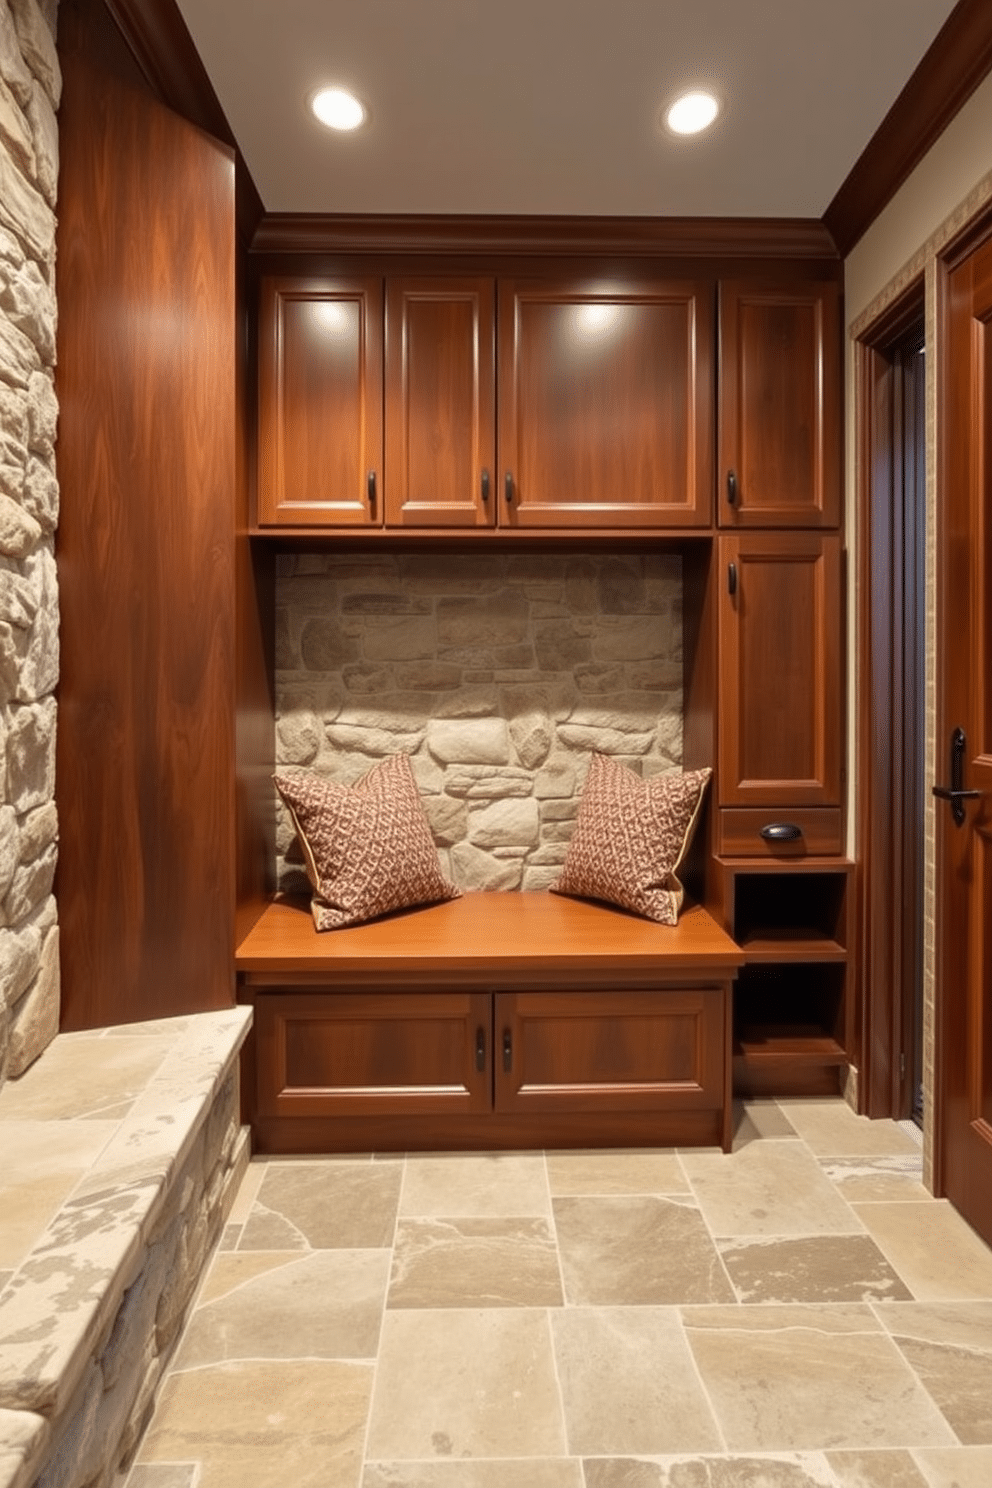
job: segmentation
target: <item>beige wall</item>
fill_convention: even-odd
[[[913,282],[924,279],[926,291],[926,335],[928,346],[934,344],[937,254],[992,198],[992,75],[953,120],[917,168],[848,257],[845,266],[845,299],[848,334],[846,353],[846,461],[849,573],[857,575],[855,342],[886,307]],[[932,355],[927,358],[927,576],[926,781],[935,779],[936,652],[935,605],[935,516],[937,443],[936,406],[936,368]],[[924,1089],[926,1112],[930,1112],[933,1087],[934,1033],[934,819],[932,798],[928,796],[925,840]],[[856,580],[850,586],[849,744],[850,778],[856,783],[851,806],[853,827],[857,788],[854,766],[858,594]],[[931,1183],[933,1158],[933,1123],[925,1121],[925,1179]]]

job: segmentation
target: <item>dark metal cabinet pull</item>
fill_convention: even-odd
[[[727,474],[727,502],[731,505],[737,505],[738,489],[736,473],[730,469]]]
[[[483,502],[488,502],[490,495],[490,474],[488,469],[483,469],[481,477],[481,495]]]
[[[477,1072],[484,1072],[486,1065],[486,1038],[485,1029],[480,1025],[476,1031],[475,1060]]]
[[[370,506],[374,506],[376,499],[376,474],[375,470],[369,470],[367,477],[367,487],[368,499]]]
[[[506,471],[504,481],[504,487],[505,499],[508,504],[513,501],[514,487],[512,472]]]
[[[502,1046],[503,1068],[505,1072],[510,1072],[512,1068],[512,1037],[510,1029],[505,1029],[503,1033]]]
[[[934,786],[931,791],[935,797],[948,800],[951,804],[953,821],[959,826],[963,825],[965,818],[964,800],[979,798],[982,793],[978,789],[963,789],[963,768],[966,749],[966,736],[963,729],[956,727],[951,737],[951,786]]]
[[[728,564],[728,593],[732,596],[736,594],[738,577],[737,574],[737,568],[735,563]]]
[[[793,823],[782,822],[765,824],[760,830],[760,836],[765,840],[771,842],[792,842],[801,839],[803,835],[801,827]]]

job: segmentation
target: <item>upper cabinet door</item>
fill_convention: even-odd
[[[493,526],[496,503],[495,436],[495,284],[492,278],[464,279],[389,279],[386,291],[386,523],[392,527]]]
[[[838,525],[840,510],[840,319],[839,286],[833,282],[780,284],[740,281],[720,284],[719,451],[717,510],[721,527],[821,527]]]
[[[262,281],[259,326],[259,524],[281,526],[377,526],[382,524],[382,354],[383,295],[380,278],[305,279],[273,277]]]
[[[714,420],[714,289],[711,281],[614,285],[501,280],[499,284],[499,522],[501,526],[561,528],[689,528],[709,525],[712,519]]]

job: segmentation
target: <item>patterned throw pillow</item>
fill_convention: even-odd
[[[384,759],[350,787],[307,772],[278,773],[272,778],[290,813],[300,840],[313,890],[312,911],[317,931],[353,925],[395,910],[459,897],[460,891],[443,876],[429,825],[407,755],[401,753]]]
[[[710,769],[660,775],[645,780],[609,756],[593,754],[580,802],[578,816],[561,875],[551,887],[554,893],[604,900],[663,924],[676,925],[684,893],[677,875],[695,829]]]

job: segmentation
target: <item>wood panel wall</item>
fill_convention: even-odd
[[[64,1029],[91,1027],[223,1006],[233,1002],[234,844],[236,413],[235,198],[233,153],[156,101],[141,78],[100,0],[62,0],[59,39],[64,81],[58,249],[61,522],[57,549],[61,582],[62,648],[57,770],[61,857],[56,886],[62,931]]]

